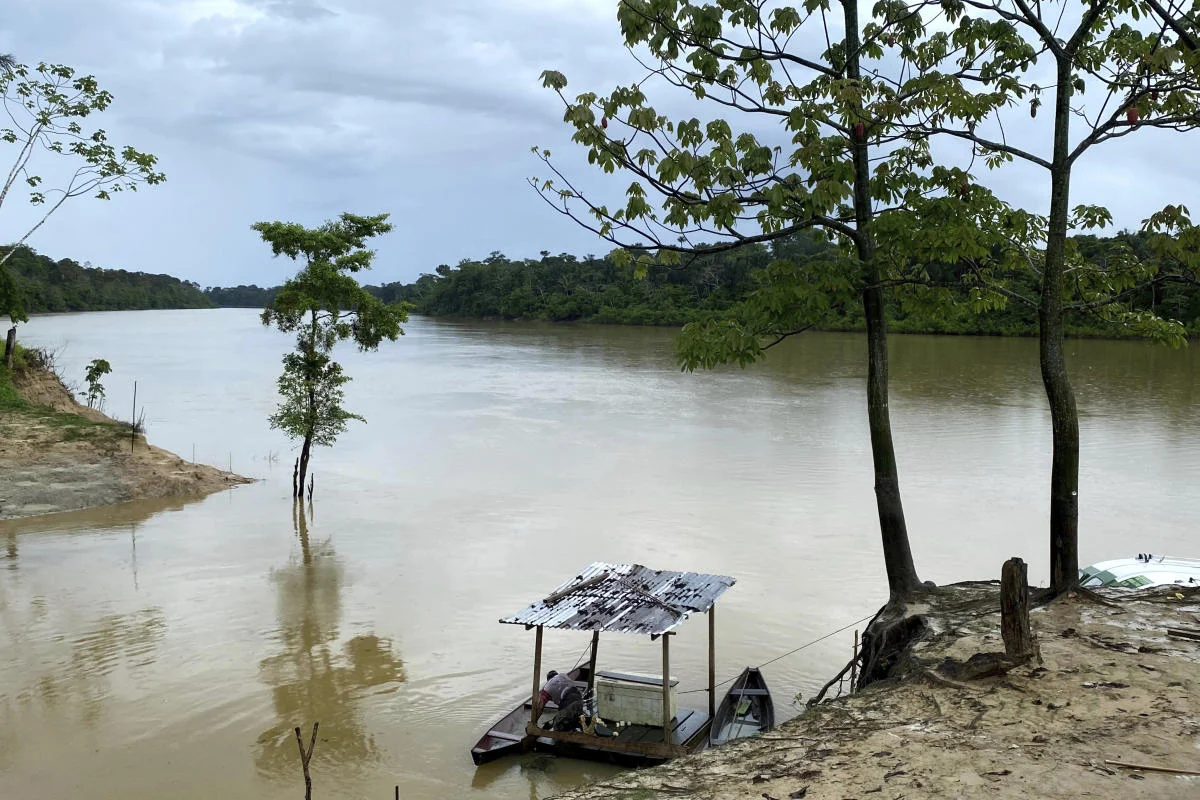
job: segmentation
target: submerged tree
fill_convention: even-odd
[[[88,195],[105,200],[120,191],[136,191],[141,184],[156,185],[166,180],[164,174],[156,169],[157,157],[128,146],[118,147],[109,142],[105,130],[85,128],[85,118],[108,109],[114,97],[100,87],[94,76],[78,76],[72,67],[42,62],[33,68],[19,62],[7,55],[0,56],[0,95],[7,118],[0,125],[0,141],[10,146],[11,163],[0,185],[0,211],[15,186],[23,183],[29,190],[29,202],[40,210],[31,227],[3,235],[12,245],[0,257],[0,315],[7,315],[14,323],[26,321],[26,312],[4,265],[20,248],[68,199]],[[46,186],[40,173],[56,156],[68,160],[67,168],[49,167],[64,178],[58,185]]]
[[[995,99],[964,90],[959,73],[931,75],[912,65],[880,62],[885,43],[904,33],[897,20],[861,22],[858,0],[844,0],[834,12],[828,2],[808,0],[802,8],[769,6],[762,0],[727,0],[715,5],[679,0],[622,0],[617,13],[627,45],[650,51],[647,80],[603,95],[588,93],[569,99],[562,73],[544,72],[543,83],[561,96],[576,141],[587,148],[589,160],[608,172],[620,170],[634,175],[622,207],[612,208],[584,197],[550,159],[549,151],[536,151],[557,177],[534,184],[557,209],[620,247],[642,269],[656,261],[686,268],[702,255],[762,242],[775,242],[814,228],[841,244],[840,255],[800,261],[782,251],[763,273],[762,284],[737,313],[686,327],[680,346],[680,363],[688,369],[730,362],[748,364],[785,338],[828,321],[832,313],[859,304],[867,327],[867,399],[876,499],[889,587],[894,597],[912,593],[921,586],[912,558],[891,431],[885,292],[889,286],[928,282],[924,264],[897,257],[885,238],[895,231],[938,244],[943,258],[952,260],[989,251],[973,219],[996,202],[985,191],[965,192],[966,172],[933,164],[926,136],[913,134],[912,121],[950,101],[983,114]],[[654,78],[737,117],[738,130],[726,119],[668,118],[650,105],[642,85]],[[951,196],[964,208],[949,217],[936,211]],[[946,302],[946,295],[925,293],[923,301]]]
[[[361,287],[353,274],[370,267],[375,253],[366,247],[366,240],[392,230],[387,215],[361,216],[345,213],[338,219],[310,229],[296,223],[260,222],[252,226],[272,248],[274,254],[304,261],[304,267],[283,285],[261,317],[263,324],[296,335],[296,350],[283,357],[284,370],[278,381],[281,403],[269,419],[271,426],[302,442],[295,495],[302,496],[312,445],[331,446],[352,419],[364,419],[344,409],[342,386],[350,379],[331,355],[337,342],[352,340],[361,351],[375,350],[384,339],[394,341],[403,334],[402,323],[407,321],[408,305],[383,303]]]

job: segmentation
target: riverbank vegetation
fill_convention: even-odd
[[[834,247],[805,233],[785,240],[702,257],[684,270],[651,264],[642,278],[629,267],[617,267],[609,257],[541,254],[538,259],[511,259],[499,253],[449,266],[444,265],[410,283],[395,281],[363,288],[386,303],[408,302],[415,313],[429,316],[536,321],[568,321],[629,325],[676,326],[729,314],[762,286],[765,271],[773,261],[784,259],[800,267],[833,253]],[[280,288],[251,285],[200,288],[198,284],[168,275],[91,267],[68,258],[57,261],[24,246],[7,264],[30,313],[227,307],[264,309],[272,304]],[[976,312],[964,301],[937,310],[892,300],[887,307],[890,331],[904,333],[1006,336],[1037,336],[1037,313],[1020,303]],[[1151,311],[1182,322],[1189,336],[1200,336],[1200,287],[1185,283],[1165,283],[1132,292],[1125,302],[1129,309]],[[1078,236],[1070,240],[1086,263],[1100,270],[1127,251],[1150,263],[1157,259],[1146,233],[1123,232],[1112,237]],[[1136,337],[1138,332],[1116,328],[1092,313],[1078,312],[1068,315],[1067,332],[1074,336],[1121,338]],[[862,316],[853,309],[831,309],[821,328],[831,330],[863,330]],[[930,271],[942,281],[956,277],[954,267],[936,264]],[[1014,292],[1033,292],[1032,281],[1014,283]]]
[[[168,309],[211,308],[218,305],[205,296],[197,284],[168,275],[93,267],[67,258],[55,260],[26,246],[14,248],[0,248],[0,254],[7,254],[10,249],[16,249],[4,266],[13,293],[27,313]]]
[[[755,293],[764,291],[771,263],[785,260],[789,269],[804,270],[808,265],[837,256],[835,247],[804,232],[767,244],[751,244],[735,250],[701,256],[682,269],[651,264],[640,278],[633,267],[618,267],[609,257],[542,254],[539,259],[514,260],[495,252],[485,259],[462,261],[456,267],[443,266],[411,283],[394,282],[365,288],[386,301],[408,301],[418,314],[464,318],[556,321],[675,326],[730,314]],[[937,308],[893,298],[886,304],[891,331],[906,333],[1036,336],[1038,331],[1036,311],[1019,303],[976,311],[965,298]],[[1180,321],[1191,336],[1200,335],[1200,288],[1187,283],[1165,283],[1132,292],[1124,302],[1131,311],[1152,311]],[[1129,253],[1149,264],[1158,257],[1150,250],[1148,234],[1124,232],[1111,237],[1077,236],[1070,241],[1085,263],[1100,271]],[[1068,316],[1067,329],[1072,335],[1116,338],[1137,336],[1137,332],[1119,328],[1093,313],[1078,311]],[[206,290],[206,295],[222,304],[255,306],[276,290],[254,286]],[[861,330],[865,326],[860,310],[854,307],[829,308],[819,328],[834,330]],[[944,283],[960,278],[963,268],[945,264],[929,266],[932,279]],[[1012,292],[1034,292],[1033,276],[1013,279]],[[232,295],[237,302],[222,302]]]

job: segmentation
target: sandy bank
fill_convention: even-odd
[[[822,705],[763,736],[563,794],[561,800],[648,800],[652,798],[702,798],[706,800],[817,800],[925,798],[1188,798],[1200,797],[1200,778],[1133,770],[1105,764],[1106,759],[1200,771],[1200,643],[1166,636],[1166,627],[1200,627],[1200,588],[1108,595],[1117,608],[1073,597],[1032,613],[1043,663],[1032,662],[996,677],[965,681],[950,680],[936,669],[949,657],[961,662],[978,652],[1004,651],[999,630],[998,588],[988,583],[947,588],[928,613],[931,633],[913,649],[906,676]],[[777,686],[777,702],[785,701],[786,687]]]
[[[122,429],[115,420],[77,403],[61,381],[50,370],[29,368],[12,375],[12,383],[25,406],[0,408],[0,519],[34,516],[161,497],[198,497],[251,481],[247,478],[204,465],[190,463],[169,452],[152,446],[139,436],[131,453],[128,427]]]

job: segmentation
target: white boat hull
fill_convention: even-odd
[[[1152,554],[1140,554],[1133,558],[1112,560],[1098,563],[1080,570],[1080,584],[1088,588],[1108,586],[1131,588],[1177,585],[1200,586],[1200,559],[1176,558]]]

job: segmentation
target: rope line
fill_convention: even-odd
[[[845,631],[875,616],[877,612],[873,612],[864,617],[796,648],[759,665],[758,669],[767,666],[823,641],[837,634]],[[741,673],[716,684],[714,688],[723,686],[736,680]],[[679,692],[679,694],[686,694],[702,692],[706,692],[708,688],[703,688]]]
[[[586,655],[588,655],[591,647],[590,641],[589,644],[585,645],[583,652],[582,652],[572,668],[572,670],[580,665]]]

